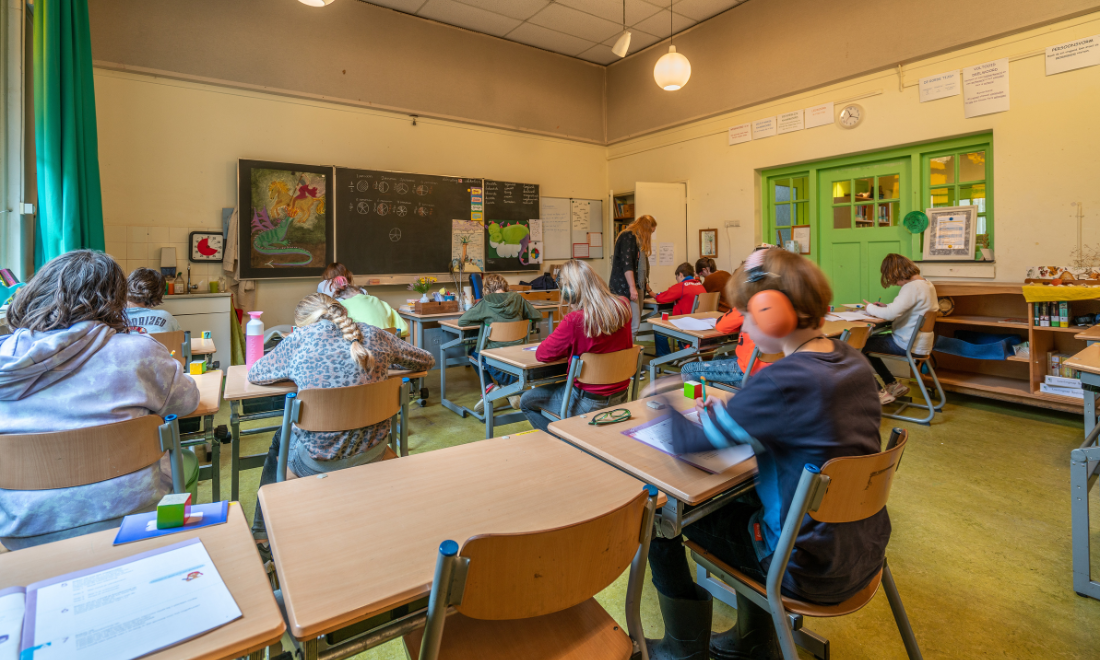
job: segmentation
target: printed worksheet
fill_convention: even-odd
[[[682,454],[675,453],[672,448],[673,421],[671,414],[659,417],[645,424],[623,431],[623,434],[653,447],[662,452],[673,456],[693,466],[712,474],[718,474],[755,457],[750,445],[741,445],[729,448]],[[693,410],[684,415],[685,419],[698,426],[702,426],[698,411]]]
[[[0,592],[0,660],[18,660],[20,654],[21,640],[21,632],[24,620],[25,604],[25,590],[20,587],[11,587]]]

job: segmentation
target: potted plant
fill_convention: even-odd
[[[415,279],[409,286],[409,290],[412,290],[421,294],[420,303],[426,303],[431,302],[427,295],[432,285],[438,281],[437,278],[429,276],[422,276]]]

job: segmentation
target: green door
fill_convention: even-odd
[[[888,253],[898,253],[912,258],[912,238],[900,221],[911,209],[911,191],[906,189],[910,184],[910,161],[906,158],[870,165],[838,168],[818,171],[818,203],[817,216],[820,240],[820,264],[832,284],[835,304],[856,303],[863,300],[891,302],[898,290],[895,286],[885,290],[880,285],[880,264]]]

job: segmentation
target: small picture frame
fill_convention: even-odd
[[[811,225],[793,225],[791,228],[791,239],[799,243],[801,255],[811,255]]]
[[[224,238],[222,232],[212,232],[196,231],[189,234],[189,248],[188,253],[189,261],[193,263],[202,262],[221,262],[224,257]]]
[[[974,260],[976,251],[976,226],[977,206],[957,206],[925,209],[930,223],[923,235],[923,260]]]
[[[718,256],[717,249],[718,239],[717,241],[718,229],[703,229],[699,231],[700,237],[700,257],[713,258]]]

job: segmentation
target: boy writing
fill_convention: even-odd
[[[671,315],[680,315],[691,314],[696,297],[707,291],[695,276],[695,272],[690,263],[684,262],[674,271],[678,282],[665,291],[653,296],[658,303],[675,303]],[[657,357],[671,354],[671,347],[667,336],[655,332],[655,345]]]

